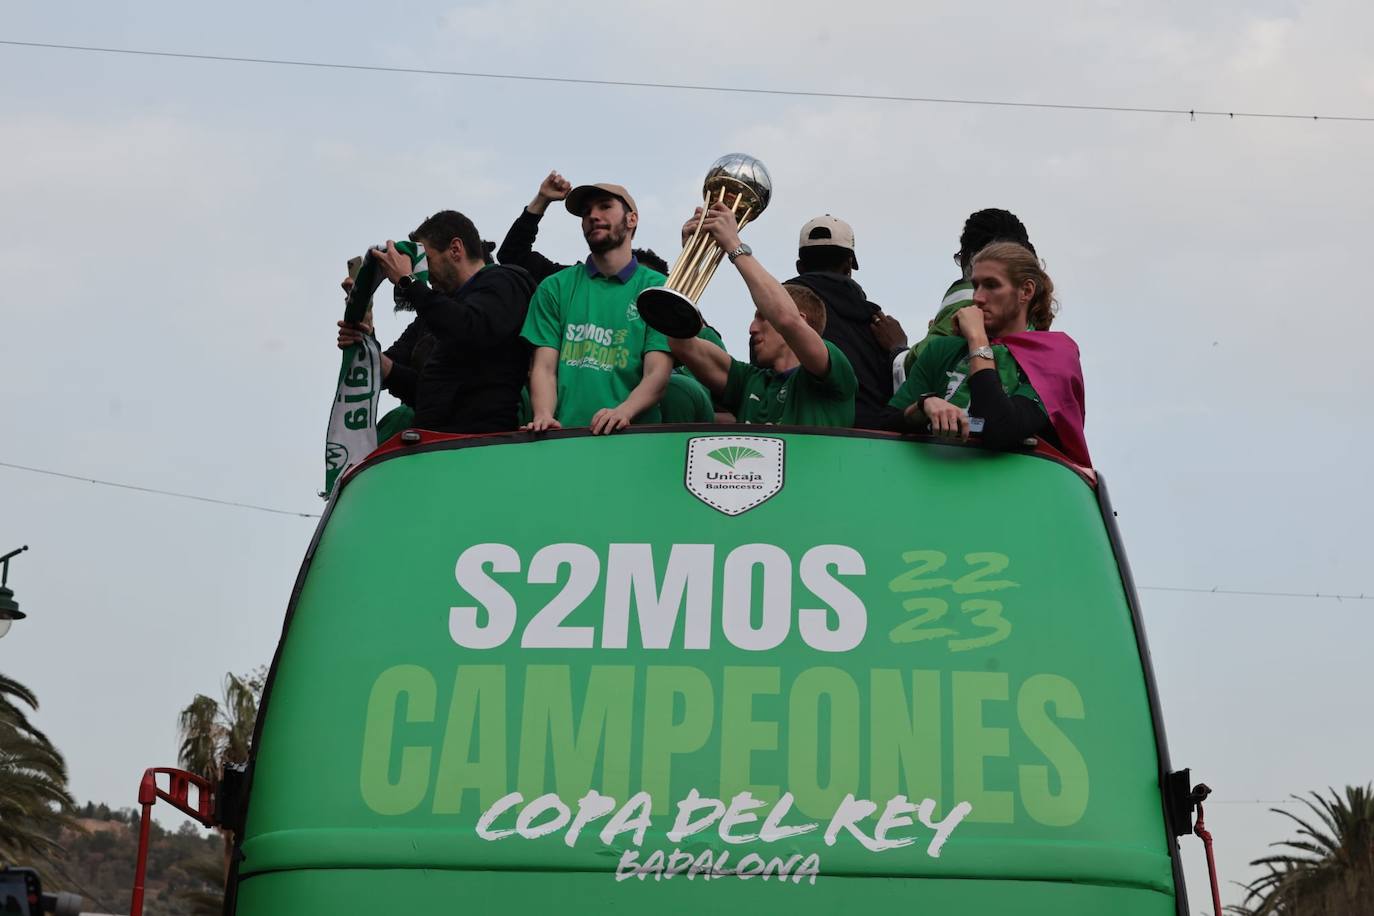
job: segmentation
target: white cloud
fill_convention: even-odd
[[[1241,40],[1228,61],[1229,67],[1239,74],[1246,75],[1268,69],[1282,60],[1294,23],[1289,19],[1260,19],[1249,23]]]

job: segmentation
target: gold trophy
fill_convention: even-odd
[[[645,289],[638,296],[636,302],[639,313],[648,325],[670,337],[681,338],[695,337],[704,324],[696,304],[726,253],[702,227],[705,213],[713,204],[722,203],[734,213],[740,230],[762,213],[769,203],[772,189],[771,177],[761,161],[741,153],[731,153],[717,160],[708,171],[703,188],[703,214],[671,270],[664,286]]]

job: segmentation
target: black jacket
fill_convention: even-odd
[[[841,274],[826,272],[809,272],[787,281],[805,286],[817,294],[827,307],[827,320],[823,338],[835,344],[850,361],[857,377],[858,387],[855,402],[855,428],[883,428],[886,413],[884,409],[893,394],[892,367],[893,355],[886,352],[878,343],[872,331],[872,321],[881,308],[868,300],[861,286],[851,278]]]
[[[531,347],[520,335],[535,284],[528,273],[517,267],[487,266],[451,296],[414,283],[405,295],[418,316],[387,353],[420,353],[430,336],[429,355],[422,365],[412,362],[403,365],[419,375],[412,379],[397,357],[385,386],[415,410],[415,427],[458,434],[515,430],[520,391],[527,381]]]
[[[533,249],[543,214],[533,214],[523,208],[496,252],[496,259],[500,264],[521,267],[531,274],[536,284],[567,266],[553,261]]]
[[[416,316],[394,343],[383,354],[392,360],[392,368],[383,381],[383,387],[408,407],[415,408],[421,370],[432,354],[437,341],[423,318]]]

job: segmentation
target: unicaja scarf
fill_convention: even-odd
[[[333,493],[336,483],[348,469],[364,460],[377,446],[378,406],[381,388],[381,349],[375,338],[369,335],[360,343],[343,349],[335,395],[327,431],[325,455],[325,486],[320,496],[327,499]],[[349,322],[361,322],[371,310],[372,298],[384,277],[371,249],[366,254],[346,303],[344,319]],[[396,248],[410,258],[413,273],[419,282],[428,282],[427,262],[423,251],[418,244],[408,241],[396,242]]]

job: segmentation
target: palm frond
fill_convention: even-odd
[[[1293,796],[1312,812],[1300,815],[1284,809],[1271,809],[1297,826],[1297,836],[1269,844],[1280,851],[1251,861],[1251,866],[1264,867],[1267,871],[1247,884],[1244,906],[1232,909],[1236,916],[1326,916],[1374,913],[1374,800],[1374,793],[1369,786],[1346,786],[1344,795],[1329,787],[1329,796],[1315,791],[1306,796]]]

